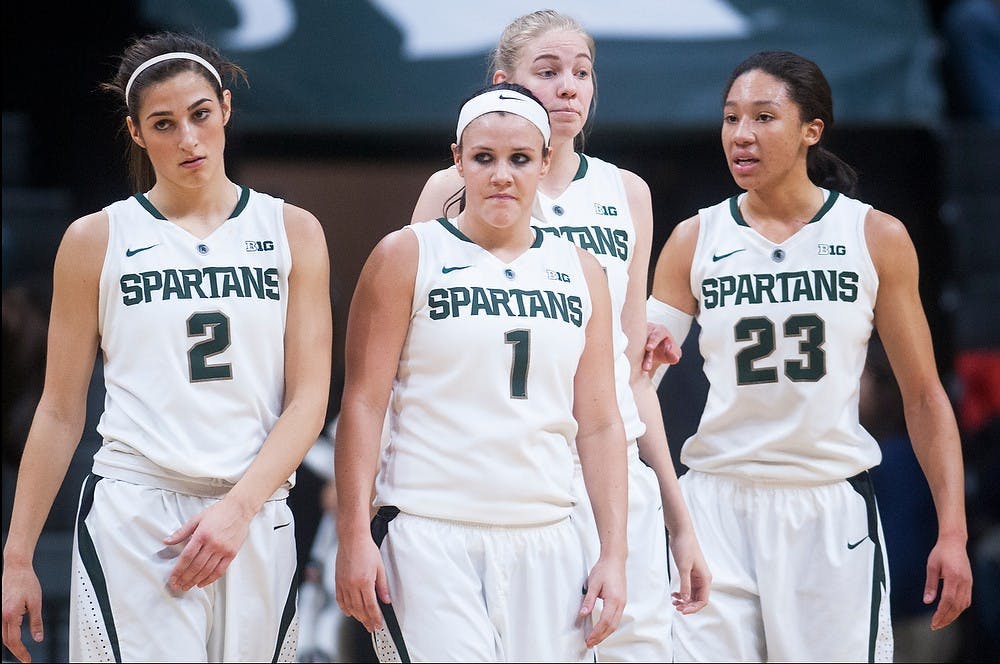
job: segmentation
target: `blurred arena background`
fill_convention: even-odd
[[[60,236],[71,220],[131,194],[125,174],[122,122],[96,86],[111,76],[114,57],[132,36],[162,28],[197,32],[213,41],[248,72],[251,87],[236,88],[228,148],[231,178],[308,208],[324,223],[330,249],[336,337],[330,420],[339,408],[345,316],[357,275],[368,252],[384,234],[405,224],[427,175],[449,163],[454,116],[464,96],[487,81],[487,56],[503,25],[515,16],[547,6],[576,16],[597,40],[598,103],[585,149],[642,175],[652,188],[655,219],[654,258],[674,225],[704,205],[736,192],[719,146],[720,92],[731,69],[751,51],[790,49],[817,61],[832,84],[837,118],[828,145],[860,171],[860,198],[900,218],[908,226],[921,262],[921,293],[935,339],[938,366],[955,404],[965,446],[971,555],[976,581],[973,608],[932,644],[898,634],[905,661],[997,661],[1000,656],[1000,502],[995,480],[1000,456],[1000,124],[1000,49],[998,0],[902,0],[821,2],[813,0],[567,0],[476,3],[459,0],[148,0],[52,5],[15,0],[3,4],[3,531],[6,535],[20,451],[42,385],[51,267]],[[103,398],[98,364],[91,396],[91,420],[39,546],[36,564],[46,595],[47,641],[34,649],[36,661],[64,661],[69,549],[79,483],[99,442],[94,429]],[[696,331],[684,346],[685,361],[667,374],[660,395],[674,455],[696,426],[708,385],[700,369]],[[295,503],[304,562],[318,522],[322,474],[302,467]],[[896,625],[928,622],[902,575],[907,544],[900,544],[898,565],[889,539]],[[883,495],[883,519],[935,534],[914,496],[899,491]],[[910,486],[909,466],[885,464],[878,479],[887,486]],[[910,554],[922,562],[927,550]]]

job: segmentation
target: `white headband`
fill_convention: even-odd
[[[186,52],[172,52],[159,55],[149,59],[136,68],[130,77],[125,88],[125,99],[127,105],[131,88],[138,75],[150,67],[164,61],[176,59],[184,59],[193,61],[198,63],[205,67],[214,77],[221,88],[222,84],[221,78],[217,70],[206,60],[198,55]]]
[[[544,107],[538,102],[523,94],[509,89],[502,89],[485,92],[472,98],[463,105],[459,117],[456,134],[456,142],[460,144],[462,135],[466,127],[475,119],[487,113],[502,111],[518,115],[528,120],[540,130],[544,140],[544,146],[548,146],[551,133],[548,114]]]

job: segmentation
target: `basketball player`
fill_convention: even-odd
[[[679,490],[667,443],[658,398],[641,365],[646,337],[645,303],[652,232],[652,213],[649,187],[640,177],[603,160],[576,151],[574,143],[582,134],[595,95],[594,41],[575,19],[549,9],[521,16],[505,28],[493,55],[490,71],[493,82],[509,81],[526,86],[544,102],[552,124],[552,167],[539,183],[533,210],[537,225],[548,234],[563,237],[594,254],[607,273],[613,309],[615,366],[617,399],[629,441],[628,583],[630,596],[619,628],[597,648],[597,660],[668,662],[672,660],[670,632],[671,608],[665,524],[670,534],[669,543],[680,568],[677,607],[683,614],[696,611],[706,603],[709,576]],[[412,214],[414,222],[433,218],[461,195],[462,181],[454,167],[431,175]],[[587,500],[580,500],[575,515],[583,530],[589,559],[596,560],[599,544]],[[585,490],[578,468],[577,491]]]
[[[98,429],[104,440],[82,489],[73,554],[69,654],[72,661],[295,661],[295,547],[291,514],[285,500],[299,462],[322,428],[329,390],[332,333],[326,244],[321,226],[311,213],[230,181],[224,165],[225,128],[233,107],[226,83],[243,74],[210,45],[185,35],[158,33],[137,39],[125,50],[116,76],[105,86],[123,102],[136,195],[72,222],[64,235],[55,264],[45,388],[26,443],[3,560],[3,642],[18,659],[27,659],[19,628],[26,612],[32,637],[41,641],[41,593],[32,565],[33,549],[83,427],[87,387],[98,348],[103,356],[107,396]]]
[[[456,169],[466,184],[467,206],[456,217],[409,225],[382,238],[365,264],[352,301],[347,331],[345,388],[338,429],[335,466],[338,502],[337,600],[343,609],[374,632],[376,651],[381,661],[580,661],[618,625],[625,598],[626,458],[625,435],[614,397],[609,295],[599,262],[570,243],[532,227],[531,207],[538,181],[549,168],[550,123],[544,107],[524,87],[502,84],[488,87],[462,105],[452,150]],[[572,447],[575,438],[601,539],[601,555],[589,573],[570,514],[574,505]],[[370,525],[371,490],[378,464],[381,425],[389,407],[390,437],[377,473],[375,518]],[[584,621],[600,597],[605,609],[592,630]]]
[[[930,627],[948,626],[970,603],[971,575],[966,546],[962,457],[953,411],[937,375],[927,322],[919,299],[915,250],[903,224],[895,218],[851,197],[857,180],[854,170],[820,145],[833,122],[831,89],[815,63],[790,52],[760,52],[738,65],[725,86],[721,140],[733,179],[746,192],[702,210],[676,227],[658,258],[648,318],[670,328],[674,340],[682,342],[695,314],[701,327],[700,347],[711,389],[697,432],[683,444],[681,460],[691,469],[679,480],[713,575],[711,605],[675,625],[677,661],[892,661],[888,574],[881,526],[868,470],[880,461],[879,446],[858,422],[860,379],[873,326],[884,343],[905,401],[907,423],[937,506],[938,540],[928,560],[924,602],[941,599]]]

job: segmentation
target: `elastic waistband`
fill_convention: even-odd
[[[219,480],[211,481],[200,481],[196,479],[152,473],[112,466],[95,461],[92,473],[100,477],[174,492],[186,495],[208,498],[222,498],[233,488],[232,483]],[[290,485],[286,482],[268,498],[267,502],[286,499],[289,495]]]

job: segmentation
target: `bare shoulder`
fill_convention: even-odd
[[[620,167],[618,169],[627,192],[630,196],[635,195],[644,195],[648,197],[650,194],[650,189],[647,182],[641,177],[632,171]]]
[[[437,171],[429,177],[420,194],[411,217],[411,222],[417,223],[438,218],[444,214],[444,204],[464,187],[464,181],[456,167],[453,165],[447,168]]]
[[[414,231],[405,227],[391,232],[384,236],[376,245],[369,256],[366,266],[376,269],[385,269],[391,271],[397,268],[401,271],[409,266],[415,268],[419,253],[419,244]]]
[[[700,231],[700,215],[696,214],[679,222],[670,233],[659,260],[664,260],[665,253],[674,260],[680,257],[686,257],[688,264],[693,257]]]
[[[286,231],[291,242],[310,242],[318,240],[325,240],[323,228],[316,216],[307,210],[286,202],[283,205],[283,214]]]
[[[585,276],[590,283],[594,283],[595,279],[599,280],[598,283],[606,283],[607,278],[606,273],[597,258],[590,251],[576,247],[578,257],[579,257]]]
[[[888,213],[873,208],[868,211],[865,221],[865,238],[870,253],[877,270],[881,273],[899,259],[914,256],[915,251],[908,231],[902,221]]]
[[[109,234],[109,216],[106,211],[102,210],[81,217],[72,222],[65,231],[59,247],[59,255],[65,259],[70,259],[87,263],[96,262],[98,266],[102,265],[107,250]]]

